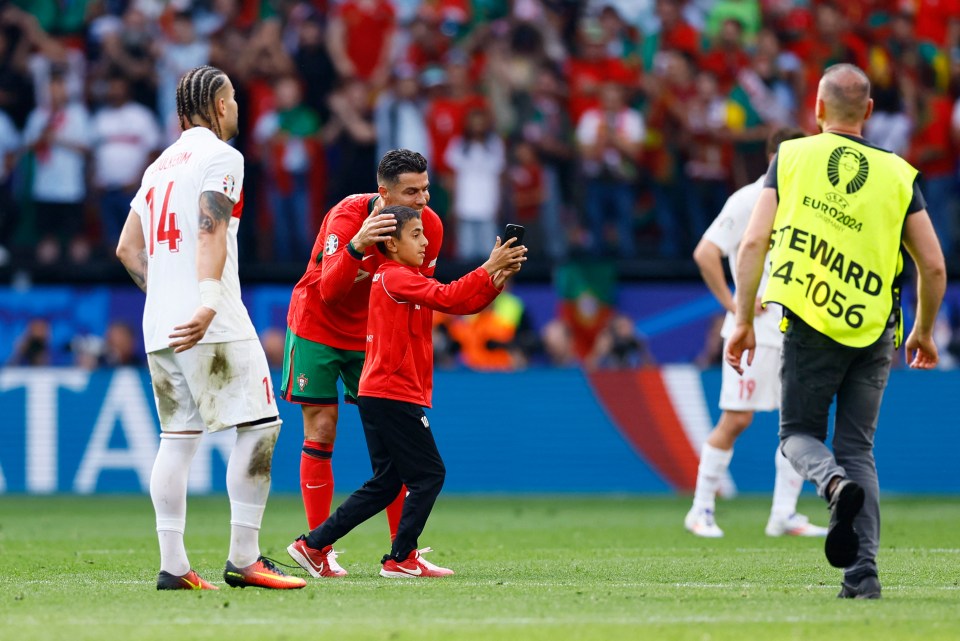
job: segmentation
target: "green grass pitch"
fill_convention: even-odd
[[[745,497],[719,503],[718,519],[727,536],[720,540],[699,540],[681,529],[688,499],[660,497],[441,497],[421,542],[438,550],[427,558],[458,571],[454,578],[426,580],[388,580],[377,576],[379,558],[386,550],[387,530],[384,516],[376,517],[337,544],[341,561],[351,575],[341,580],[310,580],[305,590],[281,592],[229,589],[221,580],[228,543],[229,508],[226,497],[190,497],[186,543],[195,569],[222,588],[219,592],[156,592],[155,585],[158,557],[149,497],[30,497],[0,496],[0,638],[92,640],[248,639],[519,640],[777,640],[960,640],[960,505],[955,497],[922,498],[885,497],[880,567],[885,597],[879,601],[838,600],[840,572],[825,564],[821,539],[769,538],[763,535],[769,498]],[[289,563],[284,547],[304,530],[299,496],[277,495],[268,506],[261,538],[264,554]],[[822,502],[805,496],[800,508],[819,524],[828,516]]]

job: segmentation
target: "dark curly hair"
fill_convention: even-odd
[[[392,186],[396,184],[401,174],[408,173],[422,173],[427,171],[427,162],[423,154],[407,149],[396,149],[388,152],[384,155],[379,164],[377,174],[378,183]]]

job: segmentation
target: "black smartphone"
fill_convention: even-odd
[[[505,245],[509,238],[516,238],[515,242],[512,246],[514,247],[522,245],[525,229],[523,226],[514,224],[507,224],[504,231],[503,242]]]

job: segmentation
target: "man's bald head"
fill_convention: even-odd
[[[870,95],[870,81],[865,73],[855,65],[844,63],[831,66],[825,70],[819,84],[818,99],[824,103],[825,113],[817,115],[826,122],[831,123],[860,126],[869,115]]]

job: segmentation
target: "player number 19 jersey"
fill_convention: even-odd
[[[167,348],[175,326],[189,322],[200,303],[197,269],[197,255],[200,194],[207,191],[225,194],[235,205],[227,233],[227,257],[222,276],[223,294],[218,310],[201,343],[217,343],[257,338],[257,334],[242,302],[238,272],[237,234],[242,209],[243,157],[240,153],[222,141],[210,129],[195,127],[186,131],[149,166],[130,208],[140,216],[148,258],[147,291],[143,320],[145,348],[148,353]]]

